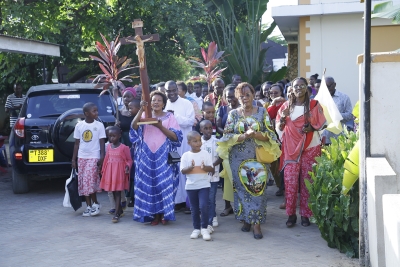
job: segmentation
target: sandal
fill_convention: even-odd
[[[168,221],[163,218],[162,220],[161,218],[161,221],[162,225],[166,225]]]
[[[153,220],[150,224],[151,226],[155,226],[159,224],[159,221],[157,220]]]
[[[290,215],[286,223],[286,226],[289,228],[293,227],[296,224],[297,220],[297,215]]]
[[[241,231],[245,232],[249,232],[251,228],[251,224],[245,222],[242,228],[241,227]]]
[[[223,212],[219,215],[222,217],[228,216],[229,214],[233,214],[233,208],[231,207],[228,208],[223,210]]]
[[[112,219],[113,224],[114,223],[117,223],[119,220],[120,216],[119,215],[115,215]]]
[[[310,224],[309,218],[301,216],[301,224],[303,227],[307,227],[311,225]]]
[[[283,196],[284,193],[283,190],[279,189],[275,194],[277,196]]]

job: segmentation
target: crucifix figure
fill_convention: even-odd
[[[137,57],[138,55],[139,67],[140,69],[144,69],[145,67],[145,57],[144,42],[150,41],[154,38],[153,37],[147,38],[149,39],[142,40],[140,36],[138,35],[137,35],[134,37],[135,41],[131,40],[126,40],[127,42],[132,43],[136,43],[137,47],[136,52]]]
[[[133,37],[130,36],[125,38],[121,38],[121,45],[130,44],[135,43],[137,46],[136,53],[138,57],[139,65],[140,79],[142,87],[142,99],[150,104],[146,107],[145,114],[145,118],[141,120],[140,124],[144,124],[157,123],[157,120],[152,118],[151,108],[150,101],[150,95],[149,80],[146,63],[144,44],[146,42],[152,42],[159,41],[159,35],[157,34],[143,35],[142,26],[143,28],[143,23],[140,19],[136,19],[132,22],[132,26],[135,30],[135,36]]]

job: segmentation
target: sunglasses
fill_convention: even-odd
[[[307,88],[307,85],[303,84],[301,85],[294,85],[293,88],[296,89],[303,89]]]

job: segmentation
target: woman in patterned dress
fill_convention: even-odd
[[[306,179],[310,181],[309,171],[311,171],[316,157],[320,156],[321,152],[321,141],[318,131],[322,130],[326,125],[326,120],[321,105],[315,100],[310,100],[307,88],[307,80],[301,76],[292,81],[293,89],[289,96],[289,100],[282,105],[277,114],[276,121],[276,132],[281,136],[283,154],[281,158],[283,162],[286,197],[286,212],[289,217],[286,223],[286,227],[293,227],[297,221],[296,209],[298,190],[300,186],[300,205],[301,225],[306,227],[310,225],[309,218],[313,215],[308,205],[309,194],[305,184]]]
[[[173,113],[163,111],[167,102],[167,97],[161,91],[155,91],[150,94],[152,113],[152,117],[158,119],[158,124],[153,124],[137,125],[142,116],[144,109],[148,103],[144,101],[141,102],[141,107],[139,111],[132,122],[132,126],[130,132],[131,141],[135,148],[134,154],[135,170],[135,199],[133,219],[140,222],[151,222],[151,225],[156,225],[160,222],[165,225],[168,221],[175,220],[174,209],[174,201],[177,188],[179,181],[178,177],[179,171],[177,164],[167,164],[169,152],[174,151],[181,145],[182,139],[182,133]]]
[[[270,123],[267,111],[262,107],[257,107],[252,105],[255,95],[255,90],[249,83],[240,83],[235,90],[235,94],[241,103],[241,107],[230,111],[228,117],[224,130],[224,136],[220,139],[218,151],[221,158],[229,161],[230,170],[232,173],[234,196],[234,203],[233,207],[235,215],[238,220],[243,220],[244,224],[241,230],[248,233],[254,224],[253,232],[255,240],[263,237],[261,230],[260,224],[265,222],[266,218],[267,197],[266,192],[268,177],[270,174],[269,164],[259,163],[256,158],[256,147],[260,146],[269,151],[277,157],[281,154],[275,133],[270,127]]]

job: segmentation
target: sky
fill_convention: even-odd
[[[298,0],[270,0],[268,3],[267,7],[267,11],[265,13],[262,18],[262,23],[269,24],[273,22],[273,20],[271,16],[271,7],[275,6],[290,5],[296,5],[298,4]],[[281,35],[280,31],[279,30],[277,26],[273,32],[272,32],[271,36]]]

